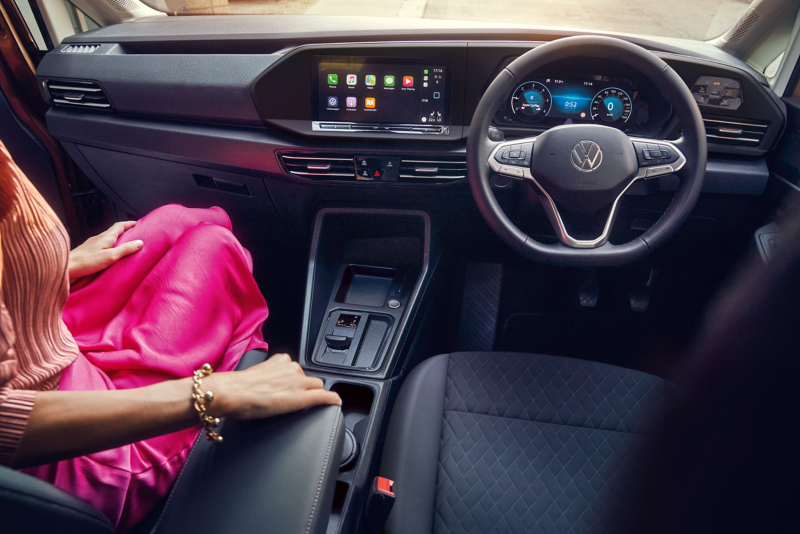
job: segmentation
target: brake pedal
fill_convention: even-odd
[[[630,290],[630,304],[632,312],[643,313],[647,311],[649,307],[651,295],[651,288],[657,275],[657,271],[655,268],[651,268],[648,279],[644,287],[637,288],[635,287]]]
[[[584,282],[579,289],[579,301],[581,306],[593,308],[597,304],[599,297],[599,287],[597,283],[597,279],[596,270],[593,268],[586,268],[584,271]]]

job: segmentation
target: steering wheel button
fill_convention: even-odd
[[[663,165],[661,166],[655,166],[647,169],[646,178],[649,178],[667,174],[674,172],[672,166],[668,165]]]
[[[520,158],[520,151],[518,150],[513,150],[509,152],[508,158],[511,159],[516,159]]]
[[[499,171],[500,173],[519,178],[524,178],[524,172],[522,168],[512,166],[508,165],[502,165]]]

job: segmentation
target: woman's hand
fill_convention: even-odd
[[[72,250],[69,255],[68,267],[70,283],[82,277],[96,273],[112,265],[122,258],[141,249],[144,243],[140,240],[131,241],[114,248],[114,245],[121,234],[135,225],[135,221],[117,222],[106,231],[88,239],[81,245]]]
[[[286,354],[276,354],[264,362],[243,371],[213,374],[203,379],[203,389],[213,393],[215,400],[206,403],[209,414],[216,417],[230,417],[247,420],[268,417],[296,411],[310,406],[323,404],[334,405],[341,405],[341,399],[337,393],[325,390],[322,379],[306,376],[299,364],[295,362]]]

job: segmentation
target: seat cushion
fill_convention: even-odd
[[[114,529],[107,518],[88,503],[46,482],[14,470],[0,466],[0,533],[9,534],[42,532],[68,534],[111,534]]]
[[[642,454],[652,454],[657,445],[665,404],[665,381],[645,373],[594,362],[559,357],[514,353],[456,353],[434,357],[412,371],[402,389],[391,419],[381,474],[396,481],[397,503],[387,525],[387,532],[485,533],[578,532],[609,532],[620,528],[618,500],[622,486],[636,475]],[[432,506],[403,506],[405,485],[416,495],[433,495]],[[431,398],[416,401],[403,393],[417,389],[422,382],[427,395],[441,395],[438,405]],[[425,456],[414,461],[428,468],[435,464],[435,476],[409,464],[408,455]],[[436,436],[434,445],[423,432]],[[432,419],[438,419],[439,428],[432,428]]]

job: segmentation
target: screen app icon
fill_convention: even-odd
[[[366,75],[365,78],[365,82],[367,86],[375,86],[377,82],[376,76],[374,75]]]
[[[330,96],[327,100],[328,107],[338,107],[338,97],[334,96]]]
[[[403,79],[403,87],[413,87],[414,85],[414,78],[411,76],[404,76]]]
[[[338,83],[338,74],[328,74],[327,76],[327,80],[329,85],[337,85]]]
[[[346,80],[347,85],[352,86],[357,84],[357,75],[355,74],[348,74]]]
[[[349,108],[355,108],[357,105],[357,98],[352,96],[346,98],[346,106]]]
[[[395,84],[395,77],[392,75],[386,75],[384,78],[384,85],[388,87],[393,87]]]
[[[369,97],[365,99],[365,107],[368,108],[375,108],[376,106],[376,99],[374,98]]]

